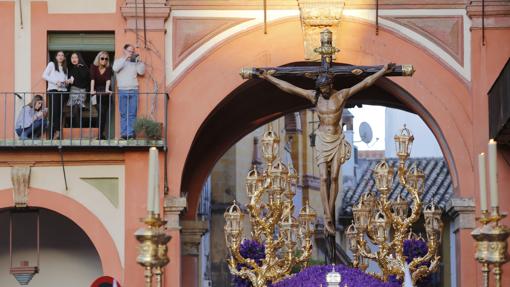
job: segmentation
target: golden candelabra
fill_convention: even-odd
[[[380,196],[370,191],[363,194],[358,204],[353,207],[353,223],[348,228],[346,234],[349,246],[354,255],[353,260],[354,266],[365,271],[370,261],[376,261],[383,274],[372,274],[384,281],[388,280],[388,276],[395,275],[399,278],[403,278],[405,269],[409,268],[412,275],[413,284],[420,279],[436,271],[439,266],[440,258],[438,254],[438,249],[442,234],[441,209],[432,203],[423,208],[420,196],[423,192],[425,175],[414,163],[409,169],[406,162],[409,157],[414,138],[410,131],[404,126],[399,135],[394,136],[398,160],[397,176],[400,183],[412,195],[411,212],[409,216],[409,204],[400,194],[394,202],[388,198],[393,186],[394,170],[384,159],[374,169],[375,184]],[[427,239],[428,252],[425,256],[414,258],[406,267],[406,258],[403,253],[404,241],[414,236],[411,229],[413,225],[420,217],[423,212],[425,220],[425,227]],[[376,247],[374,253],[369,246],[368,240]]]
[[[153,211],[149,212],[144,220],[146,226],[145,228],[141,228],[135,232],[135,237],[140,243],[139,254],[136,262],[145,268],[145,287],[151,287],[152,285],[153,277],[155,277],[157,287],[161,287],[164,268],[169,262],[168,251],[167,245],[171,238],[171,236],[167,235],[164,227],[167,221],[161,219],[159,214],[155,214]]]
[[[265,160],[265,168],[263,172],[259,173],[256,167],[249,171],[246,180],[246,191],[250,201],[246,206],[251,227],[251,239],[256,241],[265,247],[265,257],[258,263],[252,259],[241,256],[240,247],[243,239],[243,210],[235,203],[228,208],[224,215],[226,222],[224,229],[229,255],[227,261],[231,274],[250,280],[254,287],[265,287],[268,281],[276,282],[290,274],[292,267],[300,265],[305,266],[311,255],[312,249],[311,239],[314,233],[316,214],[306,201],[297,220],[294,216],[294,208],[293,200],[298,178],[295,170],[286,166],[278,159],[279,143],[279,138],[269,125],[261,141],[263,156]]]
[[[482,211],[482,216],[479,220],[482,225],[476,229],[471,233],[476,242],[476,252],[475,257],[478,262],[482,264],[483,286],[488,287],[489,285],[489,279],[490,265],[493,265],[493,271],[496,287],[501,287],[501,277],[502,271],[501,266],[509,260],[507,239],[510,235],[510,229],[506,226],[499,223],[507,215],[503,214],[500,214],[498,207],[494,207],[491,216],[486,210]]]

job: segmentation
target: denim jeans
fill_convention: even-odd
[[[122,137],[132,137],[135,135],[133,127],[136,119],[138,103],[138,89],[120,90],[119,88],[119,108],[120,112],[121,134]]]
[[[30,138],[36,139],[40,137],[42,133],[43,129],[47,128],[48,124],[46,120],[42,119],[38,119],[33,122],[32,125],[26,128],[17,128],[16,131],[17,134],[21,140],[32,139]]]

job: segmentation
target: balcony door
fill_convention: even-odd
[[[80,52],[87,66],[90,67],[93,63],[96,56],[100,51],[107,51],[110,55],[110,65],[113,64],[115,45],[115,34],[112,32],[64,32],[48,32],[48,61],[53,57],[57,51],[64,51],[68,65],[70,62],[70,57],[73,52]],[[91,103],[89,94],[85,100],[87,108],[80,112],[81,115],[77,121],[75,115],[73,116],[74,120],[70,121],[71,113],[70,108],[66,105],[63,106],[64,128],[90,128],[88,127],[97,128],[100,121],[106,120],[100,116],[99,105]],[[112,96],[109,101],[109,111],[106,117],[107,125],[105,129],[112,139],[115,132],[115,101],[115,96]],[[112,80],[112,86],[115,87],[114,78]],[[89,92],[90,87],[86,89]]]

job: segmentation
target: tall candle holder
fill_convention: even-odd
[[[506,214],[501,214],[499,210],[498,190],[497,169],[497,142],[491,139],[488,146],[489,179],[490,185],[490,194],[492,210],[490,215],[487,209],[486,190],[486,181],[485,154],[481,153],[478,158],[479,162],[480,201],[482,216],[477,220],[482,224],[471,233],[476,242],[476,247],[475,258],[482,266],[483,287],[489,287],[489,281],[490,265],[493,265],[493,271],[496,287],[501,287],[502,265],[509,261],[507,238],[510,236],[510,230],[507,226],[500,224],[501,220],[506,217]]]
[[[151,287],[152,285],[153,277],[156,277],[156,286],[161,287],[164,268],[169,262],[169,258],[167,254],[167,244],[170,240],[171,236],[167,235],[164,228],[166,221],[161,219],[159,214],[155,214],[154,212],[148,212],[147,216],[143,219],[146,227],[138,229],[135,233],[136,239],[140,242],[139,253],[137,259],[137,263],[144,267],[145,271],[144,275],[145,279],[145,287]]]
[[[483,287],[489,287],[489,280],[490,266],[493,265],[492,271],[495,279],[496,287],[501,287],[502,265],[509,261],[507,238],[510,236],[510,229],[506,226],[499,223],[507,214],[501,214],[498,207],[493,207],[491,215],[487,210],[482,210],[482,217],[477,220],[481,223],[481,226],[477,228],[471,233],[476,242],[476,249],[475,258],[482,266]]]
[[[158,150],[153,146],[149,152],[149,165],[147,203],[147,214],[143,221],[146,226],[137,230],[135,234],[136,239],[140,242],[139,253],[137,259],[137,263],[144,267],[145,287],[152,287],[153,276],[156,278],[156,286],[161,287],[164,270],[164,267],[169,263],[168,250],[167,245],[171,238],[166,232],[165,227],[167,221],[161,219],[159,210],[159,169]]]

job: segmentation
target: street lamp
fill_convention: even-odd
[[[414,136],[413,136],[408,128],[407,128],[405,124],[404,127],[400,130],[400,134],[394,136],[395,143],[396,153],[399,158],[401,162],[403,162],[407,160],[411,152],[412,146],[414,140]]]
[[[374,176],[376,188],[380,191],[379,192],[385,196],[391,191],[393,184],[393,169],[385,160],[381,160],[376,166],[373,171],[374,171]]]

